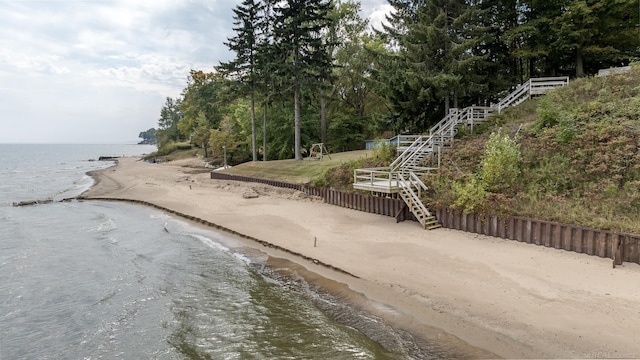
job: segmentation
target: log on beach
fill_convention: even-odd
[[[16,207],[23,206],[28,206],[40,204],[45,204],[53,202],[53,200],[51,199],[40,199],[38,200],[29,200],[17,202],[12,202],[12,206]]]

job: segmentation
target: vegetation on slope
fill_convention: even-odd
[[[569,86],[506,111],[481,128],[481,135],[465,136],[455,144],[453,149],[443,155],[442,166],[438,173],[424,178],[430,189],[424,201],[431,207],[453,206],[462,210],[524,216],[617,231],[640,232],[640,67],[634,66],[631,72],[605,77],[582,78],[573,81]],[[491,189],[483,188],[479,185],[486,176],[482,163],[487,159],[487,144],[490,134],[500,130],[518,143],[521,155],[518,175],[509,186]]]

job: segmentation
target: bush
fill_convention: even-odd
[[[373,152],[374,157],[381,161],[386,165],[392,163],[397,157],[397,148],[394,144],[390,144],[383,140],[376,140]]]
[[[453,192],[456,197],[453,207],[468,213],[482,212],[485,207],[485,201],[487,193],[481,180],[477,176],[473,176],[470,180],[465,183],[455,182],[453,184]]]
[[[508,136],[502,134],[502,128],[500,128],[497,133],[492,133],[485,145],[485,153],[482,162],[479,176],[484,189],[491,192],[500,192],[509,188],[514,184],[520,173],[520,166],[521,158],[520,145],[513,139]]]

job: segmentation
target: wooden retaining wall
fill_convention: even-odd
[[[502,218],[495,216],[481,216],[474,214],[464,214],[448,208],[443,208],[435,212],[436,217],[443,227],[549,247],[613,259],[615,265],[620,265],[624,261],[640,264],[640,235],[619,233],[521,217]],[[259,183],[302,191],[307,195],[321,197],[325,203],[370,213],[394,217],[397,221],[416,220],[412,214],[401,199],[386,198],[322,188],[316,188],[298,184],[211,172],[211,179],[241,181]]]
[[[412,220],[416,220],[414,216],[409,209],[401,199],[386,198],[356,193],[347,192],[324,188],[317,188],[298,184],[294,184],[271,180],[232,175],[214,172],[211,172],[211,179],[239,181],[259,183],[277,187],[294,189],[302,192],[309,196],[314,196],[321,197],[325,203],[370,213],[388,216],[395,217],[397,221]]]
[[[613,258],[616,265],[620,265],[624,261],[640,264],[640,235],[635,234],[615,233],[610,231],[587,228],[580,226],[519,217],[513,217],[503,218],[495,216],[481,216],[474,214],[466,214],[447,208],[436,210],[436,217],[441,223],[443,227],[533,244],[597,256],[604,258]]]

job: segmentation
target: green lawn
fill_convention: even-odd
[[[326,169],[340,165],[341,163],[373,156],[372,151],[364,150],[353,151],[333,154],[326,156],[321,160],[305,158],[303,161],[289,160],[283,160],[247,162],[222,171],[224,173],[243,176],[267,179],[293,183],[308,183],[320,177]]]

